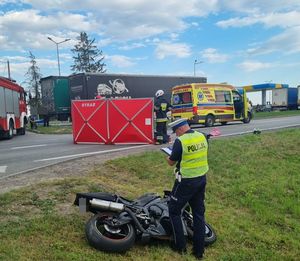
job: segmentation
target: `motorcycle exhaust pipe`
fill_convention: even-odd
[[[110,210],[116,212],[120,212],[124,210],[125,208],[124,204],[114,202],[110,201],[103,200],[97,199],[93,199],[89,201],[92,207],[104,210]]]

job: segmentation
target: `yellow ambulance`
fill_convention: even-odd
[[[225,84],[192,83],[192,84],[179,85],[172,88],[171,104],[172,106],[172,119],[175,120],[181,118],[187,118],[190,124],[205,124],[205,126],[210,127],[219,121],[222,125],[232,121],[241,121],[245,123],[249,123],[253,114],[251,112],[248,108],[246,93],[243,89],[237,89],[231,85]]]

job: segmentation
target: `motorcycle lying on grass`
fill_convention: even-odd
[[[130,249],[134,244],[137,238],[144,243],[148,243],[152,239],[161,239],[172,240],[172,226],[169,219],[168,202],[170,199],[170,191],[165,191],[163,197],[153,193],[145,194],[138,198],[132,201],[117,195],[102,192],[94,193],[77,193],[74,204],[79,206],[80,211],[86,212],[87,211],[95,213],[86,224],[85,231],[87,239],[90,245],[101,251],[121,253]],[[188,205],[183,209],[182,216],[182,221],[185,235],[189,238],[193,238],[193,218]],[[213,244],[216,240],[216,234],[210,225],[206,223],[205,234],[205,246]]]

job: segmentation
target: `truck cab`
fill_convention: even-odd
[[[11,139],[15,130],[17,134],[24,135],[25,131],[27,122],[27,113],[25,97],[25,93],[24,89],[13,81],[4,77],[0,77],[0,137],[5,137],[3,138]]]

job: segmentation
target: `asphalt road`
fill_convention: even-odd
[[[41,135],[27,132],[25,136],[16,136],[10,140],[0,140],[0,180],[6,177],[13,176],[41,167],[52,165],[64,161],[76,158],[94,155],[104,154],[125,150],[134,150],[138,146],[156,146],[154,145],[111,145],[73,144],[73,140],[72,135]],[[249,124],[237,123],[233,123],[223,126],[214,126],[220,129],[221,134],[220,137],[238,135],[253,132],[254,128],[262,130],[261,131],[291,127],[300,127],[300,116],[293,116],[291,117],[284,117],[267,119],[255,120],[251,121]],[[193,126],[194,128],[206,133],[210,132],[213,128],[206,128],[199,126]]]

